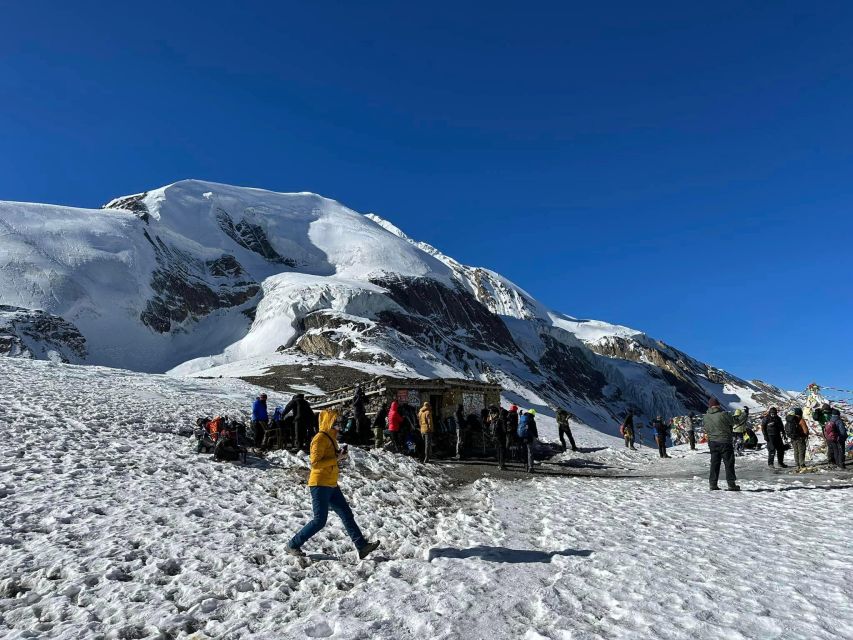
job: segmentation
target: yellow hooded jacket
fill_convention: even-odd
[[[310,458],[311,470],[308,482],[309,487],[317,486],[332,487],[337,486],[339,471],[338,462],[337,431],[332,428],[337,418],[337,412],[331,411],[321,411],[319,423],[319,431],[312,440],[310,448]]]
[[[423,434],[433,433],[434,429],[432,412],[430,402],[424,402],[418,414],[420,432]]]

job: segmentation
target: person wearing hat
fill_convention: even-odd
[[[288,542],[287,553],[294,556],[303,557],[302,546],[326,525],[329,509],[335,512],[340,518],[348,535],[357,549],[359,558],[363,559],[379,546],[379,541],[368,542],[355,521],[352,511],[338,484],[339,462],[345,459],[348,454],[346,446],[339,448],[337,441],[340,423],[333,414],[321,423],[319,431],[312,439],[310,447],[310,460],[311,470],[308,482],[312,500],[313,518]]]
[[[255,446],[261,448],[264,444],[264,437],[269,421],[267,405],[267,393],[261,393],[255,400],[252,407],[252,413],[251,424],[254,436],[254,440]]]
[[[525,446],[527,457],[527,473],[534,473],[534,462],[533,451],[535,442],[538,437],[538,432],[535,419],[537,413],[535,409],[531,409],[519,417],[518,435]]]
[[[745,455],[745,437],[748,415],[743,408],[737,408],[734,415],[733,439],[733,443],[736,456],[741,457]]]
[[[767,414],[763,419],[761,425],[767,446],[768,454],[768,466],[774,468],[774,456],[778,461],[778,466],[782,468],[788,468],[784,461],[785,443],[784,426],[776,408],[771,406]]]
[[[725,465],[726,479],[729,491],[739,491],[740,487],[736,483],[734,450],[733,443],[733,434],[734,420],[731,414],[722,410],[719,401],[715,398],[711,398],[709,402],[709,408],[704,417],[704,425],[711,456],[709,480],[710,490],[719,490],[718,482],[721,462]]]

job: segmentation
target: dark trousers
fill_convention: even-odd
[[[505,442],[502,437],[497,437],[495,445],[496,447],[496,454],[498,465],[501,469],[505,468],[506,448]]]
[[[268,421],[264,420],[252,420],[253,438],[255,447],[260,448],[264,446],[264,439],[267,428]]]
[[[695,450],[696,446],[696,442],[695,433],[694,431],[689,431],[688,433],[688,437],[690,448],[691,450]]]
[[[773,435],[768,435],[766,439],[768,451],[768,465],[774,465],[774,455],[778,460],[778,464],[781,466],[784,462],[784,445],[781,434],[777,434]]]
[[[567,425],[565,426],[560,425],[559,428],[559,437],[563,451],[566,451],[567,448],[564,436],[568,437],[571,447],[572,451],[577,451],[577,449],[570,426]]]
[[[432,445],[433,433],[422,433],[423,440],[424,452],[424,463],[430,462],[431,455],[432,449]]]
[[[312,502],[313,519],[300,530],[289,542],[290,548],[299,548],[325,526],[330,508],[339,516],[349,537],[357,548],[361,548],[366,542],[363,535],[355,521],[353,514],[344,496],[339,487],[310,486]]]
[[[663,458],[667,456],[666,449],[667,449],[666,444],[666,437],[657,435],[656,439],[658,446],[659,452],[659,456]]]
[[[730,487],[736,484],[734,449],[731,442],[709,441],[709,446],[711,457],[709,481],[711,487],[716,487],[718,484],[721,462],[725,465],[726,481]]]
[[[532,472],[534,469],[534,455],[533,457],[534,439],[525,439],[524,444],[526,449],[527,461],[527,471]]]
[[[405,445],[403,435],[401,431],[389,431],[385,432],[389,435],[396,453],[406,453],[405,449]]]
[[[830,456],[830,461],[842,468],[845,468],[845,442],[828,442]]]
[[[800,438],[791,441],[795,459],[796,466],[799,468],[805,466],[806,440],[802,438]]]

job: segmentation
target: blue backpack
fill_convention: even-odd
[[[527,439],[528,435],[528,430],[529,418],[528,414],[525,414],[520,417],[518,426],[517,430],[517,434],[520,439]]]

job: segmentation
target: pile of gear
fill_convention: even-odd
[[[202,417],[197,419],[194,434],[197,442],[196,449],[197,453],[213,453],[214,458],[218,461],[227,461],[240,460],[245,463],[246,459],[248,438],[246,432],[246,424],[230,419],[226,416],[217,416],[213,418]]]

